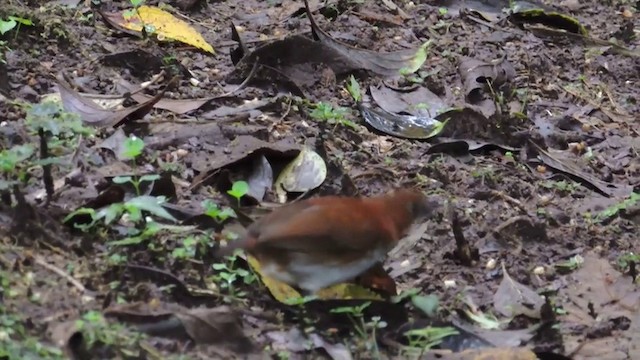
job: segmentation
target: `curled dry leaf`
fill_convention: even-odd
[[[544,298],[534,291],[524,285],[519,283],[509,276],[503,263],[502,265],[503,279],[493,298],[495,310],[504,316],[511,318],[520,315],[525,315],[532,318],[540,319],[540,310],[544,302]]]
[[[308,148],[303,148],[297,157],[282,170],[275,183],[275,190],[278,196],[278,200],[282,203],[286,202],[287,198],[287,192],[305,192],[313,189],[321,185],[327,177],[327,167],[324,161],[320,155],[314,151]]]
[[[105,109],[100,107],[96,103],[74,91],[68,83],[60,75],[57,78],[63,106],[66,111],[79,114],[82,118],[83,122],[89,125],[97,127],[106,127],[111,126],[116,127],[128,120],[132,120],[141,118],[152,110],[154,104],[160,100],[164,94],[164,89],[148,101],[132,107],[117,110],[115,109]]]

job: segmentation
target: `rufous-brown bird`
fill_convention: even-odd
[[[329,196],[309,199],[283,206],[256,221],[248,227],[244,236],[219,250],[219,255],[230,255],[237,249],[244,249],[260,262],[263,274],[297,288],[309,294],[314,294],[320,289],[351,280],[363,273],[379,261],[383,261],[390,250],[406,235],[413,223],[430,215],[437,206],[437,202],[415,189],[399,189],[382,196],[363,198]]]

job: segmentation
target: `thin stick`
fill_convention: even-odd
[[[66,280],[73,285],[83,293],[87,293],[87,289],[79,282],[70,275],[63,270],[53,265],[46,262],[41,257],[37,256],[35,258],[35,263],[42,266],[47,269],[53,272]]]

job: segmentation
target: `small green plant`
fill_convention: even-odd
[[[584,263],[584,259],[581,255],[576,255],[567,260],[559,262],[554,265],[560,272],[564,272],[565,273],[573,271],[580,267]]]
[[[14,41],[16,40],[19,33],[20,28],[22,25],[29,26],[33,26],[33,22],[29,19],[19,17],[15,16],[8,16],[7,20],[0,19],[0,35],[3,35],[11,30],[16,29],[14,36]],[[7,63],[4,57],[4,53],[11,50],[8,45],[8,41],[0,40],[0,63]]]
[[[13,312],[11,308],[5,307],[8,302],[0,301],[0,359],[6,359],[11,360],[16,359],[62,359],[66,358],[60,349],[43,343],[38,339],[30,335],[28,330],[33,327],[24,327],[27,322],[19,312]],[[27,279],[22,272],[5,271],[0,268],[0,298],[6,300],[26,295],[27,292],[18,290],[24,286],[17,284],[27,281],[34,281]],[[33,300],[34,294],[32,294],[30,300]]]
[[[33,22],[29,19],[15,16],[8,16],[7,20],[0,19],[0,35],[3,35],[9,31],[16,29],[14,39],[15,40],[19,32],[21,26],[33,26]]]
[[[360,103],[362,100],[362,96],[360,86],[359,84],[353,75],[351,75],[349,79],[349,83],[347,85],[347,90],[348,92],[356,103]]]
[[[78,135],[91,135],[93,131],[84,125],[77,114],[66,112],[59,103],[45,101],[37,104],[23,104],[26,111],[25,124],[29,135],[41,136],[40,143],[47,147],[47,157],[40,159],[36,158],[38,146],[32,143],[27,143],[0,151],[0,169],[3,179],[0,179],[0,191],[10,189],[16,185],[19,187],[27,183],[34,168],[44,167],[54,165],[63,166],[67,163],[61,159],[71,153],[77,141]]]
[[[36,338],[28,335],[26,330],[23,324],[24,320],[17,315],[9,313],[0,304],[0,359],[61,359],[66,358],[60,349],[42,343]]]
[[[113,178],[113,182],[117,184],[131,183],[138,195],[121,203],[115,203],[98,210],[90,208],[81,208],[68,215],[63,222],[67,222],[80,214],[91,216],[91,223],[82,225],[78,224],[74,225],[85,232],[103,221],[106,226],[122,219],[133,225],[128,228],[130,237],[108,243],[113,246],[133,245],[141,243],[157,234],[160,230],[178,230],[177,228],[167,225],[158,224],[150,218],[143,217],[143,211],[158,217],[175,222],[177,220],[161,205],[167,200],[162,196],[139,195],[141,193],[140,186],[145,181],[151,182],[157,180],[160,176],[153,175],[133,176],[118,176]],[[120,154],[121,158],[131,160],[135,170],[136,158],[140,156],[144,147],[144,141],[132,135],[124,142]]]
[[[223,222],[227,219],[231,217],[236,218],[237,216],[234,210],[228,207],[221,208],[215,203],[209,199],[205,199],[202,203],[204,210],[204,214],[210,217],[219,223]]]
[[[628,252],[618,257],[617,262],[618,267],[622,270],[620,271],[626,272],[629,267],[631,263],[635,263],[637,267],[639,267],[640,269],[640,254],[637,254],[633,252]]]
[[[495,170],[490,164],[489,166],[480,168],[477,168],[471,171],[471,175],[473,178],[480,179],[481,183],[481,184],[485,184],[485,182],[487,182],[492,183],[496,181],[497,176]]]
[[[505,152],[505,155],[504,155],[506,159],[512,162],[515,162],[515,159],[513,153],[510,151]]]
[[[235,182],[234,182],[231,189],[227,191],[227,193],[236,199],[239,207],[241,198],[246,195],[249,191],[249,186],[247,182],[245,181],[237,181]]]
[[[96,311],[89,311],[83,315],[81,319],[75,321],[75,325],[77,330],[82,332],[84,340],[88,349],[100,346],[107,346],[127,353],[133,356],[139,351],[138,346],[139,342],[145,338],[144,334],[126,329],[123,325],[116,323],[108,323],[101,313]]]
[[[426,352],[443,341],[447,337],[459,334],[459,333],[454,327],[428,327],[420,329],[413,329],[406,332],[405,335],[408,339],[410,347],[421,349],[421,352]]]
[[[313,110],[310,114],[310,117],[314,119],[319,121],[323,121],[336,126],[341,125],[350,127],[355,130],[359,129],[353,121],[347,119],[345,116],[348,110],[340,107],[335,108],[330,104],[320,102],[315,105]]]
[[[145,0],[129,0],[130,4],[131,4],[132,8],[127,10],[123,13],[123,17],[126,19],[130,18],[138,14],[138,9],[144,4]]]
[[[610,218],[616,215],[621,211],[625,210],[630,207],[633,206],[640,201],[640,193],[633,192],[628,198],[617,204],[611,206],[599,213],[596,217],[596,221],[602,221]]]
[[[353,328],[359,338],[364,342],[367,349],[375,354],[379,355],[379,351],[376,339],[376,330],[386,327],[386,322],[382,321],[379,316],[372,317],[370,321],[365,321],[364,310],[371,305],[370,300],[359,305],[340,307],[332,309],[330,313],[342,314],[346,314],[354,326]]]
[[[212,265],[212,268],[217,271],[216,279],[213,280],[217,283],[221,283],[221,288],[226,289],[231,297],[236,298],[240,298],[247,295],[245,291],[236,291],[234,285],[237,280],[241,279],[245,285],[250,285],[257,279],[254,273],[245,269],[236,266],[237,255],[234,255],[229,257],[227,263],[216,263]]]
[[[563,180],[559,181],[554,181],[548,180],[550,181],[545,181],[540,184],[544,188],[556,190],[562,194],[569,194],[575,191],[580,188],[580,184],[576,183],[577,182]]]

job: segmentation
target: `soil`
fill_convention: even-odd
[[[543,358],[552,352],[576,358],[640,359],[640,291],[635,278],[640,222],[640,102],[640,5],[631,1],[562,1],[553,9],[576,19],[588,32],[587,37],[557,30],[562,26],[557,18],[542,21],[508,20],[502,6],[482,5],[482,13],[454,10],[458,2],[395,2],[405,10],[401,14],[375,1],[310,2],[315,22],[334,39],[360,49],[385,52],[415,49],[430,39],[426,60],[413,80],[383,77],[363,70],[338,73],[328,64],[318,64],[304,76],[290,76],[294,84],[246,71],[232,82],[232,56],[237,47],[230,30],[232,22],[249,50],[297,33],[312,38],[310,24],[301,1],[203,1],[184,11],[176,0],[172,12],[190,23],[216,51],[215,56],[185,44],[135,36],[109,25],[100,13],[128,9],[131,3],[83,2],[74,9],[39,1],[10,1],[0,9],[0,20],[13,16],[34,21],[4,34],[6,64],[0,64],[0,148],[7,149],[28,143],[42,150],[29,105],[60,89],[55,78],[63,72],[75,91],[118,97],[130,91],[122,81],[137,87],[163,69],[165,76],[143,92],[171,99],[213,98],[206,105],[184,113],[154,108],[136,117],[110,113],[108,126],[93,126],[94,135],[50,135],[49,154],[57,159],[48,171],[34,160],[31,166],[3,168],[3,181],[20,179],[15,186],[3,186],[0,213],[1,341],[9,358],[58,358],[53,345],[78,358],[246,358],[347,358],[404,358],[407,354],[402,329],[417,328],[419,323],[467,326],[472,338],[484,331],[464,313],[493,314],[503,320],[509,317],[498,304],[523,304],[523,293],[544,294],[548,302],[532,305],[536,313],[512,312],[513,319],[494,331],[517,343],[493,342],[475,349],[529,348]],[[357,300],[314,301],[305,308],[281,303],[245,271],[230,270],[239,280],[228,288],[212,254],[216,239],[239,224],[234,218],[218,223],[202,215],[202,201],[208,199],[254,217],[278,199],[274,185],[257,201],[244,198],[239,209],[225,191],[259,167],[254,159],[268,159],[274,178],[302,144],[315,150],[327,165],[326,179],[302,194],[305,198],[334,194],[371,196],[398,187],[416,187],[439,198],[443,207],[402,251],[395,251],[384,265],[399,291],[438,296],[440,307],[436,320],[427,318],[412,302],[375,301],[366,307],[364,322],[378,315],[388,325],[376,335],[367,324],[364,337],[350,319],[330,311],[365,303]],[[471,109],[447,123],[439,135],[426,139],[410,139],[388,134],[367,124],[345,87],[354,73],[364,94],[368,88],[427,89],[449,107]],[[84,232],[65,224],[65,217],[79,207],[118,203],[133,197],[132,186],[111,187],[114,176],[160,173],[161,179],[141,189],[145,195],[165,195],[175,208],[172,213],[187,228],[182,234],[165,230],[117,246],[112,242],[130,238],[133,218],[96,226]],[[488,69],[511,69],[492,93],[480,85],[485,100],[471,105],[461,63],[471,57]],[[125,137],[133,134],[145,142],[143,154],[133,162],[116,156]],[[120,324],[135,325],[149,334],[144,340],[104,336]],[[311,115],[314,102],[345,108],[344,116],[327,121]],[[78,340],[78,317],[100,330],[93,333],[85,328]],[[540,324],[536,337],[513,333]],[[439,347],[464,351],[469,345],[442,343]],[[102,312],[112,328],[89,317]],[[113,57],[112,63],[103,57],[127,51],[146,52]],[[48,201],[45,189],[49,181],[55,190]],[[155,211],[143,213],[164,223]],[[167,87],[168,73],[179,78]],[[300,89],[306,101],[290,94]],[[139,105],[127,96],[124,106]],[[254,81],[239,85],[249,75]],[[459,250],[468,242],[468,253]]]

